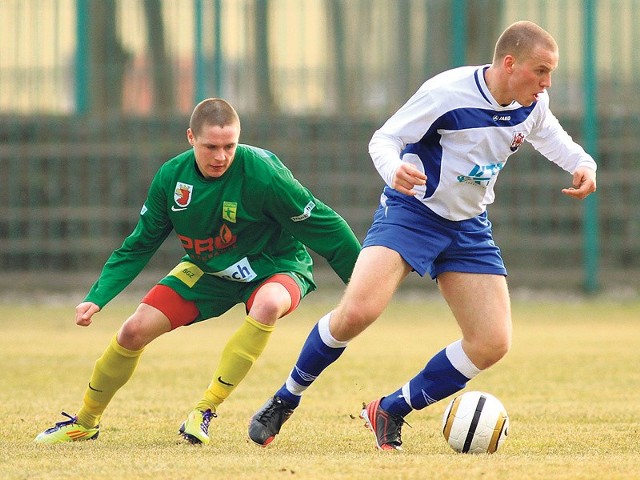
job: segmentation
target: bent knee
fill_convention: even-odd
[[[272,282],[266,284],[259,288],[252,299],[247,305],[250,305],[248,314],[258,322],[267,325],[274,325],[278,319],[287,314],[292,308],[293,301],[290,292],[281,283]],[[294,306],[298,306],[296,301]]]
[[[496,363],[506,356],[510,350],[511,346],[510,338],[505,338],[501,340],[503,341],[490,342],[487,349],[487,355],[486,353],[487,361],[491,364]]]
[[[248,314],[257,321],[266,325],[274,325],[278,319],[285,315],[291,306],[291,302],[288,298],[285,300],[271,299],[267,298],[253,304]]]
[[[506,356],[511,347],[511,340],[509,336],[504,336],[504,337],[479,340],[471,343],[468,355],[476,367],[481,370],[488,368],[496,363]]]
[[[362,332],[378,318],[379,313],[366,308],[350,307],[347,305],[341,305],[333,312],[331,322],[331,332],[336,339],[343,341],[350,340]]]
[[[123,347],[132,350],[138,350],[143,348],[153,340],[162,334],[171,330],[171,326],[169,320],[161,312],[154,308],[143,304],[141,304],[135,312],[124,322],[119,331],[117,337],[118,343]]]
[[[141,320],[134,314],[126,320],[119,330],[117,340],[120,345],[128,349],[134,350],[139,349],[145,346],[147,342],[145,341],[146,333]]]

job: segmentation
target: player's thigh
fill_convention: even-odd
[[[334,312],[335,322],[332,318],[332,333],[337,334],[336,338],[344,339],[356,335],[379,317],[391,300],[399,285],[412,269],[403,259],[399,253],[386,247],[378,246],[371,246],[362,249],[357,261],[350,281],[340,303]],[[341,324],[344,328],[340,328],[337,323]],[[342,335],[340,330],[345,330]]]
[[[462,331],[463,337],[463,344],[467,349],[474,350],[482,356],[492,357],[504,355],[510,347],[512,327],[510,302],[508,289],[505,276],[500,275],[464,273],[460,272],[444,272],[438,276],[438,284],[441,291]]]

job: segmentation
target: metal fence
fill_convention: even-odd
[[[571,178],[530,148],[522,148],[499,177],[496,203],[488,209],[514,284],[536,287],[602,289],[640,286],[640,166],[635,155],[638,150],[640,41],[640,0],[34,0],[0,1],[0,184],[0,268],[25,271],[96,271],[132,229],[152,176],[160,164],[188,147],[184,134],[193,105],[206,96],[224,96],[237,107],[243,122],[242,141],[273,150],[314,193],[342,213],[362,239],[370,222],[382,185],[366,152],[371,135],[429,76],[454,65],[489,63],[495,38],[511,21],[532,19],[554,34],[560,47],[560,64],[550,91],[552,108],[567,130],[599,161],[599,192],[585,203],[566,198],[559,192]],[[180,253],[179,242],[168,240],[150,266],[167,271]]]

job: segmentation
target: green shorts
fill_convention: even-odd
[[[174,290],[186,300],[194,302],[200,313],[192,323],[198,322],[210,318],[220,316],[236,305],[242,303],[246,304],[256,288],[277,273],[285,274],[292,278],[300,288],[301,299],[316,287],[306,278],[294,272],[274,272],[263,278],[259,278],[251,282],[238,282],[226,279],[213,275],[204,273],[201,269],[191,262],[183,261],[172,270],[168,275],[158,282]]]

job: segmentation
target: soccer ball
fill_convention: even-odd
[[[497,451],[508,435],[509,419],[506,411],[503,405],[497,398],[490,394],[477,391],[469,391],[461,394],[453,399],[446,408],[442,421],[442,429],[444,437],[453,450],[460,453],[493,453]]]

